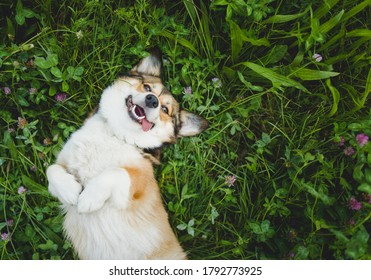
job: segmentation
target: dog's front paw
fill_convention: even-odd
[[[96,211],[102,208],[105,202],[110,196],[110,191],[106,188],[104,186],[100,186],[97,181],[98,180],[91,180],[86,186],[83,191],[78,198],[77,209],[79,213],[88,213]]]
[[[70,205],[76,205],[78,201],[78,198],[81,192],[82,188],[81,184],[79,183],[73,175],[68,173],[63,167],[57,164],[54,164],[47,169],[47,176],[49,181],[49,185],[48,189],[51,194],[59,199],[63,204]]]
[[[74,176],[71,175],[71,177],[68,181],[67,179],[65,190],[59,194],[59,198],[62,203],[67,204],[76,205],[78,201],[78,198],[81,192],[82,188],[81,184],[76,181],[74,177]]]
[[[126,170],[119,168],[116,169],[106,170],[96,177],[90,180],[85,187],[85,188],[79,197],[77,207],[79,213],[88,213],[99,210],[105,203],[108,199],[111,205],[118,209],[124,209],[128,206],[130,190],[130,179],[129,175]]]

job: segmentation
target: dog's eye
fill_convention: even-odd
[[[145,91],[150,92],[152,91],[150,86],[148,84],[144,84],[144,87]]]
[[[162,111],[166,114],[168,114],[168,112],[169,112],[167,107],[165,106],[161,106]]]

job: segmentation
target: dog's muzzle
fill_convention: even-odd
[[[138,105],[133,103],[132,96],[130,96],[126,99],[126,103],[128,110],[129,116],[140,125],[141,125],[143,131],[146,132],[152,129],[154,125],[154,123],[153,123],[148,120],[144,109]],[[158,102],[157,97],[153,96],[156,98],[157,105],[155,103],[155,102],[152,98],[148,98],[152,100],[151,106],[155,106],[155,104],[157,108]],[[148,95],[146,98],[146,106],[149,107],[147,103],[147,99]],[[149,104],[151,102],[149,101],[148,101]]]

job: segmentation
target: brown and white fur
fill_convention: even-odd
[[[162,83],[160,78],[161,66],[160,57],[154,53],[145,58],[126,75],[118,79],[103,92],[97,112],[87,120],[81,128],[72,135],[59,154],[56,162],[47,169],[50,193],[61,201],[65,216],[63,225],[65,232],[81,259],[185,259],[186,255],[171,228],[168,219],[153,172],[153,158],[144,152],[147,149],[156,149],[167,143],[175,143],[178,136],[195,136],[209,125],[203,118],[181,109],[175,99]]]

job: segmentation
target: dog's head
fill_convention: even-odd
[[[161,55],[157,52],[153,52],[147,57],[143,59],[127,74],[118,79],[109,87],[104,91],[100,103],[99,112],[106,119],[107,124],[118,138],[142,148],[150,149],[160,147],[166,143],[175,143],[177,138],[183,136],[193,136],[201,132],[208,127],[208,122],[200,116],[181,109],[178,103],[174,98],[169,90],[165,87],[160,78],[161,72]]]

